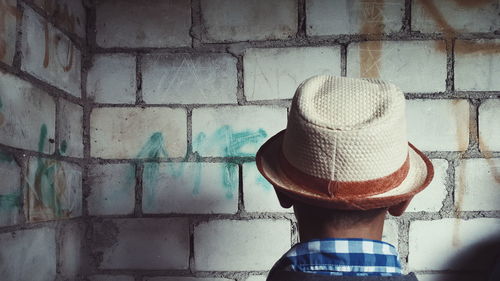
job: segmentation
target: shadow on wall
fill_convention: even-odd
[[[495,234],[474,245],[465,248],[458,254],[453,257],[447,264],[447,268],[451,268],[459,270],[467,270],[471,273],[458,273],[440,274],[434,278],[430,276],[428,278],[424,277],[424,278],[419,277],[419,281],[496,281],[500,280],[500,234]],[[492,273],[496,270],[495,274]]]

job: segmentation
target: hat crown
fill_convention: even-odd
[[[379,122],[384,122],[384,119],[390,118],[389,114],[394,113],[392,106],[405,100],[398,90],[391,84],[379,80],[369,79],[365,80],[322,75],[313,77],[307,80],[302,84],[298,88],[292,105],[304,119],[304,120],[323,127],[335,130],[354,130],[372,126]]]
[[[313,77],[302,83],[296,91],[291,107],[282,147],[283,154],[290,164],[305,174],[324,179],[347,182],[372,180],[384,177],[401,168],[407,158],[408,146],[406,135],[405,102],[403,93],[394,85],[377,79],[356,79],[323,75]]]

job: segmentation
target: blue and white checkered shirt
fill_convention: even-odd
[[[400,261],[395,247],[385,242],[374,240],[348,238],[350,239],[329,239],[313,240],[295,245],[276,263],[271,271],[295,271],[318,274],[341,276],[393,276],[402,274]]]

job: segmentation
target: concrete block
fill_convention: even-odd
[[[34,87],[29,83],[14,76],[0,71],[0,143],[13,147],[47,153],[54,153],[55,125],[55,102],[53,98],[46,93]]]
[[[96,8],[96,28],[97,32],[96,37],[97,44],[102,47],[124,47],[128,48],[149,47],[182,47],[191,46],[191,38],[189,34],[191,26],[191,8],[190,1],[183,0],[179,1],[173,0],[154,0],[145,2],[141,1],[128,0],[124,1],[121,0],[101,1]]]
[[[291,247],[290,240],[291,226],[289,221],[283,220],[275,220],[255,219],[250,221],[228,220],[216,220],[205,222],[195,226],[194,233],[194,269],[198,271],[246,271],[269,270],[276,261],[279,258]]]
[[[188,163],[184,162],[176,163],[169,162],[163,163],[149,162],[144,164],[143,181],[143,213],[150,213],[236,213],[238,209],[238,165],[230,163]]]
[[[118,275],[92,275],[94,276],[90,276],[89,279],[91,281],[135,281],[135,277],[134,276]]]
[[[443,159],[430,159],[434,167],[434,177],[431,183],[424,190],[413,197],[411,202],[406,211],[409,212],[417,212],[421,211],[430,212],[438,212],[443,206],[443,202],[447,194],[446,185],[448,162]]]
[[[59,276],[64,280],[77,280],[78,277],[81,276],[80,267],[84,262],[82,252],[82,244],[85,233],[83,225],[78,223],[67,223],[61,228],[59,237],[60,241],[59,256]]]
[[[398,86],[404,92],[416,92],[420,93],[437,92],[445,91],[447,71],[446,67],[446,54],[443,41],[368,41],[348,45],[347,62],[347,76],[354,77],[380,78],[391,82]]]
[[[86,13],[85,9],[83,5],[83,1],[65,0],[33,0],[34,3],[41,8],[47,13],[47,16],[53,18],[58,25],[59,28],[61,28],[70,33],[76,34],[78,36],[82,38],[86,38]]]
[[[146,281],[234,281],[234,279],[220,278],[209,278],[189,277],[181,277],[177,276],[175,277],[147,277],[143,280]]]
[[[81,97],[81,54],[71,40],[31,9],[25,6],[23,20],[23,33],[22,48],[23,56],[21,69],[31,74],[37,78],[65,91],[74,96]]]
[[[228,54],[215,54],[154,54],[145,56],[142,61],[143,85],[142,83],[143,98],[146,103],[157,104],[209,104],[236,103],[237,79],[236,59]]]
[[[467,91],[469,90],[476,91],[500,91],[500,82],[497,78],[500,71],[500,54],[498,51],[500,48],[500,39],[495,40],[456,40],[454,49],[455,55],[455,89]]]
[[[479,115],[478,119],[479,123],[479,142],[481,152],[492,151],[500,151],[500,132],[498,129],[498,120],[500,120],[500,100],[492,99],[483,101],[479,108]]]
[[[4,233],[0,234],[0,259],[3,263],[0,263],[0,271],[3,281],[33,281],[35,275],[37,281],[54,281],[56,274],[56,247],[55,230],[43,227],[34,229],[17,231],[9,233]]]
[[[385,220],[384,223],[384,227],[383,231],[382,238],[381,240],[390,244],[398,248],[398,225],[397,221],[393,220]]]
[[[245,95],[247,100],[256,100],[287,99],[292,98],[298,85],[306,79],[314,75],[327,74],[340,76],[341,72],[340,65],[340,47],[335,46],[333,47],[289,48],[249,49],[245,52],[244,59],[244,87]]]
[[[90,127],[91,156],[103,158],[150,158],[157,159],[171,157],[180,157],[185,155],[187,143],[187,115],[185,109],[157,108],[143,108],[139,107],[129,108],[115,108],[95,108],[91,114]]]
[[[467,220],[447,218],[433,221],[415,221],[410,223],[408,267],[409,271],[440,270],[483,270],[491,264],[500,249],[498,242],[500,238],[500,219],[496,218],[479,218]]]
[[[258,171],[255,162],[243,163],[243,199],[246,212],[293,212],[293,208],[286,209],[281,207],[273,187]]]
[[[224,157],[253,156],[261,145],[269,138],[286,127],[286,108],[267,106],[226,106],[214,108],[204,108],[194,109],[192,115],[192,129],[193,151],[197,152],[202,156],[217,156]]]
[[[500,19],[498,15],[500,12],[499,4],[494,1],[413,1],[411,11],[411,23],[413,31],[419,31],[424,33],[447,32],[492,32],[496,30],[500,24]]]
[[[92,66],[87,75],[87,95],[97,103],[121,103],[134,104],[136,101],[136,60],[135,56],[128,54],[98,54],[93,56],[92,61]]]
[[[294,37],[297,31],[297,2],[292,0],[273,1],[259,0],[207,0],[201,2],[202,22],[205,32],[202,36],[202,40],[206,42],[229,42],[255,40],[284,39]]]
[[[455,178],[455,205],[459,210],[466,211],[493,211],[500,210],[500,194],[498,191],[500,188],[500,158],[492,158],[488,159],[467,159],[461,160],[459,166],[455,169],[456,173]]]
[[[121,163],[119,164],[99,164],[91,166],[89,171],[90,189],[90,194],[87,198],[87,206],[90,215],[122,215],[133,214],[135,205],[135,189],[136,181],[135,168],[132,164]]]
[[[406,109],[407,119],[407,129],[409,141],[415,145],[418,149],[426,151],[465,151],[469,143],[469,104],[467,100],[461,100],[457,99],[453,100],[443,99],[437,100],[408,100]]]
[[[15,52],[15,48],[17,33],[16,29],[17,19],[20,18],[20,13],[17,8],[17,0],[5,0],[0,3],[0,17],[2,21],[0,27],[0,61],[7,64],[12,65]]]
[[[46,158],[38,157],[31,157],[28,164],[26,181],[27,199],[25,203],[27,217],[30,222],[79,217],[82,212],[82,173],[81,169],[78,165]]]
[[[311,36],[322,35],[357,34],[374,34],[398,32],[401,28],[405,5],[403,0],[375,1],[339,1],[317,0],[306,0],[306,22],[307,34]]]
[[[59,128],[59,151],[61,155],[65,155],[73,157],[83,157],[83,107],[79,105],[69,102],[63,99],[59,99],[60,103],[58,120]]]
[[[162,218],[148,219],[137,218],[139,219],[125,219],[105,220],[94,225],[93,242],[93,248],[94,254],[98,255],[102,258],[98,266],[99,269],[124,269],[151,270],[184,269],[188,269],[189,251],[189,243],[188,220],[180,218],[166,219]]]
[[[0,150],[0,179],[2,179],[2,183],[0,186],[0,227],[3,226],[13,225],[20,222],[20,217],[19,213],[21,208],[23,198],[21,188],[21,169],[19,165],[11,154],[5,151]]]

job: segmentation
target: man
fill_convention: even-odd
[[[281,205],[286,208],[293,206],[297,219],[301,243],[294,246],[275,264],[268,277],[267,281],[286,280],[416,280],[414,274],[402,275],[400,262],[394,246],[381,241],[384,220],[387,212],[398,217],[403,213],[413,196],[429,184],[433,176],[433,168],[428,158],[406,140],[405,100],[403,93],[392,84],[373,79],[357,79],[327,76],[316,76],[305,81],[298,88],[293,99],[288,119],[287,128],[271,138],[259,150],[256,157],[258,169],[274,187]]]

